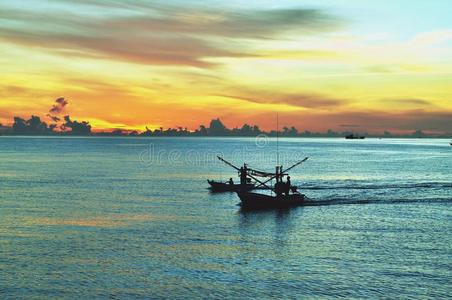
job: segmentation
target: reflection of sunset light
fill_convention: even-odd
[[[158,222],[162,221],[167,222],[184,221],[191,220],[191,216],[180,217],[182,216],[162,215],[140,214],[138,215],[118,214],[108,216],[87,218],[70,218],[66,219],[48,218],[30,218],[22,221],[24,224],[29,225],[56,226],[69,226],[92,227],[121,227],[130,225],[137,222]]]

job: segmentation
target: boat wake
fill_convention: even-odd
[[[441,198],[419,199],[345,199],[341,198],[331,199],[312,199],[308,198],[303,202],[303,206],[317,206],[340,205],[350,205],[373,204],[411,204],[415,203],[422,204],[452,204],[452,198]]]
[[[380,184],[380,185],[360,183],[352,184],[334,185],[336,184],[328,185],[301,185],[300,188],[304,190],[333,190],[344,189],[348,190],[351,189],[366,190],[389,189],[416,189],[420,188],[437,189],[452,188],[452,183],[438,182],[427,182],[423,183],[391,184]]]

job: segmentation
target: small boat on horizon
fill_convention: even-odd
[[[348,134],[350,135],[346,135],[345,138],[346,139],[365,139],[365,136],[356,135],[352,134]]]

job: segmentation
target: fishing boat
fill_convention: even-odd
[[[228,182],[223,182],[211,180],[207,180],[208,183],[212,192],[233,192],[243,190],[250,190],[254,188],[255,184],[251,183],[241,184],[231,184]]]
[[[244,210],[286,208],[302,205],[305,199],[305,195],[298,192],[297,187],[291,185],[290,178],[288,171],[305,162],[308,158],[308,156],[294,164],[290,167],[284,170],[281,164],[279,166],[278,136],[278,115],[277,113],[276,150],[277,155],[276,160],[277,165],[274,173],[258,170],[253,168],[249,168],[246,164],[240,168],[239,168],[218,155],[217,158],[234,169],[239,172],[239,174],[242,186],[250,180],[254,180],[253,189],[266,189],[270,191],[270,194],[252,192],[248,189],[239,188],[236,192],[241,202],[241,206]],[[276,182],[272,187],[271,183],[275,180]],[[284,182],[284,176],[286,176],[286,181]]]
[[[275,173],[262,171],[251,168],[247,168],[247,176],[255,181],[257,183],[252,187],[255,189],[261,188],[269,190],[271,194],[251,192],[250,190],[242,189],[236,190],[238,197],[240,198],[241,204],[240,204],[243,209],[264,209],[287,208],[302,205],[305,199],[305,195],[298,192],[296,187],[291,185],[288,171],[289,171],[304,162],[309,158],[307,157],[296,163],[290,167],[284,170],[282,166],[277,166]],[[217,158],[238,171],[243,171],[243,168],[239,169],[233,164],[218,156]],[[276,179],[276,184],[273,186],[268,183]],[[287,182],[283,181],[284,176],[287,176]]]

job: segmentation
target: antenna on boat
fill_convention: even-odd
[[[276,165],[279,166],[279,115],[277,111],[276,118],[276,146],[277,154],[276,152],[277,157],[277,161]]]

